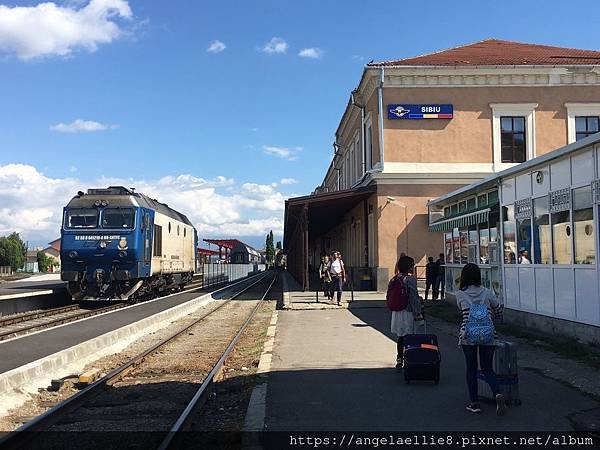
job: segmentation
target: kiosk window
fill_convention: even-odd
[[[551,214],[553,238],[553,260],[554,264],[572,264],[571,237],[570,211],[561,211]]]
[[[595,264],[594,222],[593,215],[591,190],[589,186],[573,189],[573,220],[575,252],[575,264]]]
[[[548,205],[548,197],[542,197],[533,200],[534,217],[533,220],[533,233],[534,263],[539,264],[550,264],[551,234],[550,229]]]
[[[503,223],[504,260],[505,264],[516,264],[516,229],[514,215],[514,205],[502,207]]]

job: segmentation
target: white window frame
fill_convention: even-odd
[[[503,163],[501,153],[501,127],[500,118],[510,116],[525,117],[526,151],[526,161],[535,158],[536,154],[535,145],[535,110],[539,104],[535,103],[492,103],[489,105],[492,110],[493,151],[493,170],[496,172],[518,165],[520,163]]]
[[[572,143],[576,141],[576,127],[575,118],[579,116],[600,116],[600,103],[564,103],[567,110],[567,138],[568,144]]]
[[[354,141],[356,161],[356,180],[360,179],[363,174],[362,169],[362,165],[364,156],[360,144],[360,136],[357,130],[354,137]]]
[[[345,160],[345,188],[347,189],[349,188],[351,184],[350,173],[350,158],[349,151],[346,151]]]
[[[372,157],[373,143],[373,133],[372,118],[372,114],[369,112],[366,117],[365,122],[365,141],[366,163],[366,170],[368,171],[372,169],[373,165]],[[370,131],[371,129],[370,138],[368,131],[370,127]]]

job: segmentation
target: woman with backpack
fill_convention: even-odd
[[[390,280],[387,297],[388,306],[392,309],[391,326],[391,332],[398,336],[397,343],[397,352],[396,369],[401,370],[403,366],[403,350],[404,336],[415,333],[415,321],[422,319],[422,312],[420,298],[417,291],[417,279],[412,275],[414,270],[414,259],[408,256],[402,256],[398,261],[396,267],[396,275]]]
[[[461,273],[459,290],[457,294],[457,305],[462,314],[462,322],[459,334],[459,344],[462,348],[465,356],[466,368],[466,379],[470,400],[466,407],[469,412],[476,413],[482,412],[478,397],[477,375],[478,363],[478,356],[482,372],[494,395],[496,402],[496,410],[498,415],[504,415],[507,410],[504,396],[500,392],[496,376],[492,365],[495,348],[497,341],[492,316],[500,315],[503,308],[492,291],[481,286],[481,273],[479,268],[476,264],[470,263],[464,266]]]

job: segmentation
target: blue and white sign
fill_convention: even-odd
[[[453,104],[388,104],[388,119],[392,120],[403,119],[453,119]]]

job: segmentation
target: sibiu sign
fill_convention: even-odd
[[[401,119],[453,119],[453,104],[388,104],[388,119],[392,120]]]

